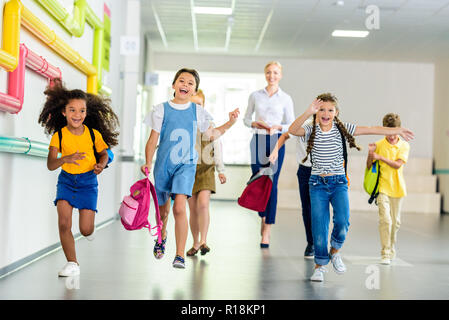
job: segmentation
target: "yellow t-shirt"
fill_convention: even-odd
[[[379,192],[388,195],[388,196],[398,198],[406,196],[406,186],[403,174],[403,165],[398,169],[394,169],[383,161],[379,161],[380,167]],[[401,159],[405,164],[408,160],[410,145],[399,137],[398,142],[394,145],[390,144],[385,138],[376,142],[376,153],[390,160],[395,161]]]
[[[71,174],[78,174],[88,172],[93,170],[96,160],[94,154],[92,141],[89,130],[84,124],[84,131],[82,135],[74,135],[65,127],[61,129],[62,135],[62,156],[70,155],[76,152],[85,152],[85,158],[77,161],[78,165],[66,163],[61,166],[63,170]],[[95,137],[95,146],[98,153],[108,148],[101,135],[97,130],[93,129]],[[59,137],[57,131],[52,137],[49,147],[56,147],[61,152],[59,149]]]

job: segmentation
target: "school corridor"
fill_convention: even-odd
[[[449,0],[36,0],[0,0],[0,213],[0,300],[131,300],[198,300],[449,300]],[[210,199],[210,224],[206,244],[211,251],[204,255],[186,256],[194,241],[189,227],[184,267],[181,255],[172,266],[176,253],[174,212],[169,213],[165,256],[159,261],[153,256],[154,238],[146,229],[125,231],[118,212],[132,185],[144,177],[145,167],[150,170],[150,180],[157,186],[160,202],[171,193],[182,200],[191,193],[199,199],[195,217],[203,216]],[[311,171],[316,180],[332,182],[331,191],[337,193],[339,237],[344,238],[348,212],[350,225],[340,255],[348,271],[339,276],[329,262],[323,283],[310,281],[316,263],[304,257],[306,241],[298,176],[308,171],[300,186],[309,187]],[[391,252],[381,253],[380,219],[379,206],[368,203],[369,196],[364,187],[366,168],[376,156],[379,162],[383,197],[402,204],[396,247],[397,256],[388,264]],[[273,177],[276,184],[263,227],[259,214],[236,203],[254,172],[270,157],[281,172]],[[177,206],[178,235],[185,234],[185,218],[192,219],[188,203]],[[315,209],[315,228],[321,227],[325,210]],[[58,277],[58,272],[76,271],[79,260],[80,276]],[[97,226],[93,241],[83,236]],[[151,201],[150,220],[154,227],[154,205]],[[325,194],[315,187],[314,201]],[[278,152],[274,152],[277,142],[286,143]],[[322,229],[314,233],[322,241]],[[383,239],[392,239],[391,234],[383,233]],[[329,237],[333,226],[331,209]],[[70,232],[76,237],[74,249]]]
[[[259,249],[260,220],[254,213],[240,207],[235,202],[215,201],[211,203],[210,252],[203,256],[186,257],[186,269],[174,269],[171,264],[174,256],[173,219],[169,220],[169,226],[166,256],[157,261],[153,256],[153,241],[145,230],[127,232],[117,219],[100,228],[92,243],[82,237],[76,242],[81,272],[80,276],[73,278],[58,278],[57,271],[65,262],[63,252],[59,250],[0,280],[0,299],[24,299],[89,300],[93,299],[198,300],[250,300],[279,299],[286,300],[309,299],[392,299],[396,300],[433,299],[449,299],[449,249],[447,245],[449,238],[449,216],[427,216],[420,214],[404,214],[397,247],[399,257],[389,266],[379,265],[379,238],[377,226],[377,215],[372,213],[351,212],[351,226],[342,254],[348,270],[345,275],[337,275],[329,263],[325,283],[316,283],[309,281],[314,265],[313,261],[304,259],[305,237],[299,210],[280,210],[277,223],[272,229],[272,240],[269,249]],[[192,241],[189,235],[188,247]]]

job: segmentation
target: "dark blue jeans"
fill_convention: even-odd
[[[308,245],[313,245],[312,227],[311,216],[311,206],[309,188],[309,181],[311,174],[311,168],[300,164],[297,173],[297,177],[298,179],[300,196],[302,208],[302,216],[306,233],[306,237]]]
[[[268,135],[258,134],[254,134],[250,144],[251,154],[251,168],[253,174],[257,173],[262,167],[268,167],[270,164],[268,158],[276,143],[281,134]],[[274,173],[272,190],[265,212],[258,212],[261,218],[265,217],[265,224],[274,224],[276,215],[278,193],[277,186],[280,173],[285,153],[285,145],[280,148],[277,161],[271,167]]]
[[[328,240],[329,234],[330,212],[329,203],[333,208],[333,230],[331,236],[331,246],[336,249],[340,249],[344,243],[349,226],[349,218],[350,214],[348,192],[348,182],[345,175],[337,175],[324,177],[316,175],[311,175],[309,182],[309,186],[312,212],[312,230],[315,252],[315,263],[319,265],[326,265],[329,263]]]

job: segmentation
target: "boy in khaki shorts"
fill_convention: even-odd
[[[374,161],[379,160],[380,171],[379,188],[379,194],[377,200],[379,211],[379,229],[381,244],[381,264],[389,265],[396,255],[395,246],[397,235],[401,222],[401,208],[403,199],[406,195],[406,186],[403,174],[403,165],[407,162],[410,148],[409,143],[403,140],[397,135],[390,135],[374,143],[369,144],[369,151],[367,159],[367,166],[369,169]],[[401,123],[399,115],[391,113],[384,115],[383,122],[383,127],[400,127]]]

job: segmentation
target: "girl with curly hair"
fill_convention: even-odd
[[[45,132],[52,135],[47,161],[47,167],[51,171],[62,168],[58,178],[56,199],[54,203],[57,208],[59,233],[61,244],[67,260],[66,264],[58,274],[60,276],[75,276],[80,274],[80,268],[76,257],[75,244],[71,230],[73,208],[78,208],[80,233],[92,241],[95,228],[94,221],[97,210],[98,184],[97,175],[101,173],[108,163],[108,149],[118,144],[116,128],[119,124],[118,119],[111,107],[109,99],[86,93],[81,90],[67,90],[59,79],[44,91],[47,98],[39,117],[38,122],[45,128]],[[62,154],[58,158],[58,153]]]
[[[400,127],[391,128],[378,126],[370,127],[358,126],[354,124],[341,122],[338,117],[339,111],[336,97],[329,93],[325,93],[318,96],[303,114],[294,121],[289,128],[289,134],[301,137],[307,142],[307,154],[303,161],[311,154],[312,170],[309,185],[312,219],[312,233],[315,250],[315,270],[310,280],[320,282],[324,281],[325,266],[331,261],[336,274],[342,274],[347,271],[339,252],[343,245],[348,231],[350,214],[348,192],[348,181],[346,176],[343,149],[343,143],[348,142],[350,147],[360,150],[355,141],[354,136],[363,135],[400,135],[407,141],[413,139],[413,131]],[[328,238],[330,218],[329,203],[333,208],[333,230],[331,236],[331,248],[328,252]],[[277,157],[277,151],[283,144],[284,139],[279,141],[274,151],[270,156],[270,161],[274,161]],[[313,115],[312,124],[303,123]]]

